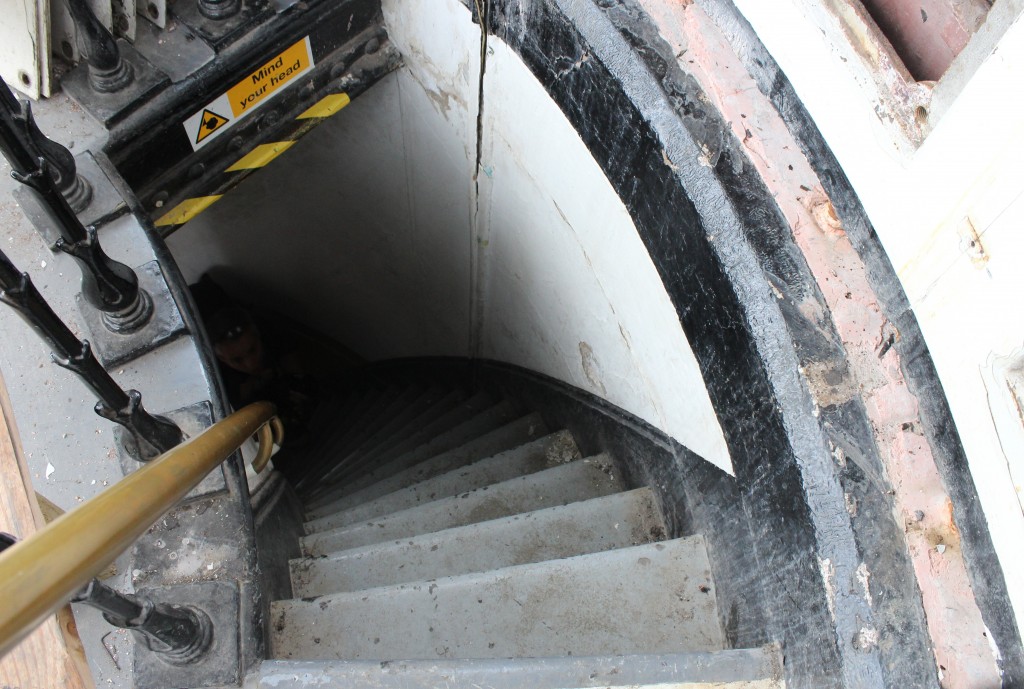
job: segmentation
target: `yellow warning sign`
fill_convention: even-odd
[[[205,138],[216,131],[221,127],[229,122],[228,118],[218,114],[208,109],[204,109],[201,117],[195,141],[196,145]]]
[[[311,58],[308,47],[308,41],[304,38],[265,63],[240,82],[226,92],[234,116],[237,117],[256,106],[262,101],[303,73],[311,66]]]
[[[182,124],[192,146],[196,150],[215,141],[244,118],[270,101],[313,69],[315,64],[309,38],[305,37],[266,61],[240,81],[188,117]]]

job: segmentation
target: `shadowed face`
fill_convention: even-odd
[[[226,365],[240,372],[252,375],[260,373],[266,369],[264,348],[259,332],[253,324],[247,324],[239,336],[231,339],[223,340],[215,344],[214,349],[219,360]]]

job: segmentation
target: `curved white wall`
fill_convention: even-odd
[[[475,182],[480,31],[457,0],[424,3],[384,0],[390,37],[405,57],[407,67],[374,87],[170,238],[169,243],[189,279],[207,270],[230,265],[231,279],[250,300],[260,299],[335,337],[368,359],[421,355],[477,355],[526,367],[595,393],[652,424],[724,470],[732,471],[727,449],[696,362],[665,289],[626,210],[575,131],[519,58],[499,40],[491,38],[486,68],[481,171]]]

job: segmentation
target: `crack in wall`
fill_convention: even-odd
[[[485,82],[488,48],[488,28],[490,13],[491,0],[473,0],[473,10],[480,28],[480,58],[478,82],[478,95],[475,138],[475,158],[472,176],[472,205],[470,261],[470,308],[471,320],[468,347],[469,358],[479,358],[482,345],[484,297],[485,282],[483,251],[488,244],[481,231],[480,185],[479,176],[482,166],[483,146]]]

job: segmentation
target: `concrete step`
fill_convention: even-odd
[[[497,454],[437,475],[432,474],[459,460],[452,452],[418,465],[324,507],[324,510],[334,507],[334,513],[314,520],[306,524],[306,533],[326,530],[377,517],[516,477],[526,475],[581,458],[580,453],[571,435],[566,431],[560,431]],[[502,427],[507,434],[532,434],[533,424],[529,420]]]
[[[726,646],[716,607],[714,588],[703,537],[699,536],[443,579],[325,596],[310,600],[276,601],[271,607],[271,656],[283,659],[369,659],[517,658],[541,656],[591,656],[721,650]]]
[[[424,393],[420,387],[408,387],[408,388],[396,390],[395,394],[374,409],[371,416],[362,421],[347,438],[332,447],[332,453],[335,457],[343,456],[354,449],[382,427],[386,425],[399,413],[413,403]]]
[[[468,416],[461,408],[457,408],[434,424],[411,437],[403,446],[411,443],[411,449],[399,452],[399,448],[373,460],[372,465],[376,467],[389,466],[395,463],[409,466],[430,457],[458,446],[513,420],[517,415],[511,402],[503,401]],[[339,468],[335,471],[328,472],[309,506],[314,507],[375,482],[380,477],[375,474],[368,474],[365,470],[369,464],[369,459],[355,467]],[[442,432],[436,426],[441,423],[455,423]],[[358,471],[358,476],[350,478]]]
[[[370,450],[390,438],[411,421],[444,398],[449,393],[436,387],[425,391],[410,387],[411,399],[407,396],[400,398],[393,412],[385,412],[379,423],[368,424],[361,438],[348,449],[338,447],[333,453],[335,466],[346,466],[367,455]]]
[[[673,689],[785,689],[781,653],[776,646],[764,648],[650,655],[625,655],[597,657],[523,658],[405,661],[265,661],[260,667],[254,689],[307,689],[311,687],[344,687],[348,689],[421,689],[439,687],[447,689],[554,689],[602,687],[619,687]]]
[[[386,435],[358,450],[360,461],[370,460],[387,452],[438,419],[461,405],[468,409],[477,409],[466,398],[466,393],[458,389],[447,393],[433,403],[419,409],[411,406],[410,410],[415,412]],[[488,398],[487,403],[481,405],[482,409],[494,403]]]
[[[302,598],[340,592],[346,592],[485,571],[535,562],[564,558],[656,541],[665,538],[665,528],[649,487],[635,490],[525,513],[400,540],[331,553],[324,557],[295,559],[290,562],[293,596]]]
[[[330,471],[331,457],[336,448],[343,445],[363,427],[375,420],[381,409],[385,408],[399,394],[396,388],[373,388],[363,395],[348,415],[337,419],[333,428],[316,439],[315,444],[308,449],[309,456],[317,458],[296,486],[297,490],[306,493],[319,482],[324,474]]]
[[[306,556],[321,556],[331,552],[420,535],[521,513],[598,497],[623,490],[623,483],[611,461],[605,454],[575,461],[526,476],[520,477],[421,505],[375,519],[308,535],[301,539],[301,552]]]
[[[505,409],[495,409],[485,412],[443,436],[438,443],[431,443],[372,469],[364,469],[362,474],[351,482],[339,484],[332,493],[325,493],[323,497],[334,496],[332,500],[319,503],[314,519],[328,514],[327,509],[339,499],[399,474],[419,464],[431,471],[414,472],[419,481],[458,468],[534,440],[547,434],[549,430],[538,413],[515,420],[509,419]],[[376,498],[410,483],[393,482],[365,494]]]
[[[374,466],[386,463],[433,440],[492,408],[497,404],[489,394],[477,393],[469,399],[444,409],[430,410],[396,437],[393,442],[387,443],[367,453],[360,462],[360,466]],[[331,481],[335,481],[350,472],[351,468],[345,467],[329,473],[324,488],[329,490],[332,486]]]

